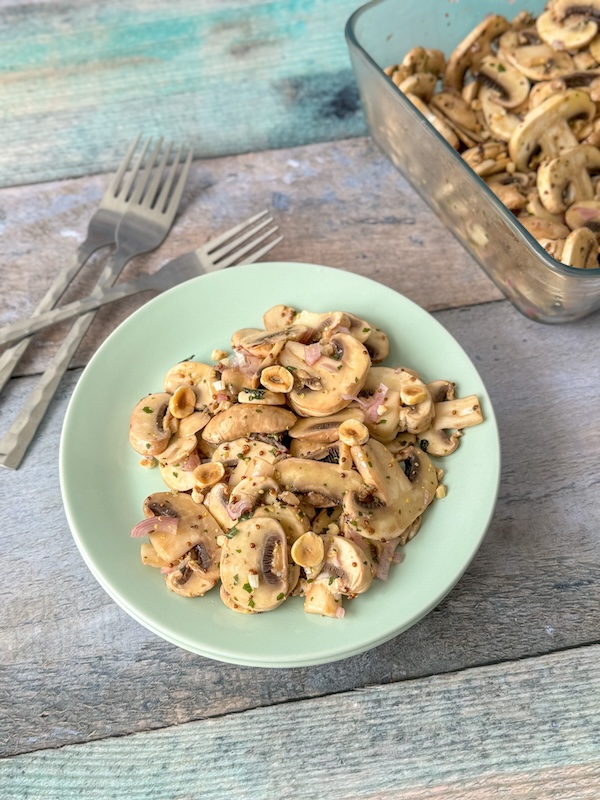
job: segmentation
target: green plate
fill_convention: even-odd
[[[175,288],[148,303],[126,320],[100,347],[77,383],[66,415],[60,447],[60,479],[66,514],[76,543],[88,567],[107,593],[141,624],[176,645],[209,658],[244,665],[267,667],[291,667],[326,663],[361,653],[398,635],[434,608],[461,577],[480,545],[491,518],[497,496],[500,462],[499,438],[492,406],[479,374],[461,347],[433,317],[403,296],[369,279],[327,267],[292,263],[270,263],[245,266],[200,277]],[[486,422],[466,432],[457,451],[441,462],[449,495],[428,509],[418,536],[404,548],[405,560],[391,569],[388,583],[376,581],[367,593],[345,604],[347,614],[341,621],[303,613],[303,600],[293,597],[274,612],[248,616],[227,610],[215,590],[202,598],[186,599],[168,591],[159,572],[140,563],[140,540],[130,538],[130,530],[142,517],[142,502],[149,493],[165,489],[157,470],[144,470],[128,442],[128,422],[133,405],[145,394],[162,390],[163,376],[172,365],[193,355],[199,360],[209,360],[213,348],[228,349],[231,332],[242,327],[262,327],[262,313],[277,303],[318,311],[347,310],[385,330],[390,336],[391,352],[386,364],[416,368],[426,381],[442,378],[457,382],[459,395],[478,394]]]

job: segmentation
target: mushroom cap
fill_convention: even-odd
[[[290,404],[298,415],[324,417],[335,413],[348,406],[360,391],[367,377],[371,361],[366,347],[349,334],[339,333],[332,336],[330,340],[334,357],[321,356],[314,364],[308,365],[304,359],[305,347],[297,342],[288,342],[280,354],[280,361],[283,366],[296,370],[294,377],[300,372],[308,376],[308,381],[313,382],[314,388],[307,385],[295,386],[288,396]]]
[[[266,517],[276,519],[281,525],[285,531],[288,543],[293,544],[296,540],[310,529],[310,522],[307,516],[299,507],[291,506],[285,503],[277,502],[271,504],[258,507],[254,513],[253,518],[261,518]]]
[[[252,331],[241,336],[238,341],[238,346],[261,358],[268,356],[274,345],[280,342],[295,341],[303,340],[307,337],[309,330],[306,325],[296,323],[279,329],[271,330],[263,330],[249,329]]]
[[[292,587],[293,569],[288,560],[288,548],[286,536],[282,526],[277,520],[269,517],[254,518],[254,517],[236,524],[233,535],[225,540],[221,553],[220,574],[224,589],[239,606],[258,612],[266,612],[279,606],[286,598]]]
[[[574,17],[569,15],[559,18],[553,10],[547,10],[538,16],[536,23],[536,29],[540,38],[556,50],[565,50],[571,52],[584,48],[593,40],[599,30],[596,22],[581,16]]]
[[[134,450],[140,454],[151,456],[159,455],[167,448],[171,435],[170,431],[163,428],[162,421],[168,409],[168,405],[171,395],[167,393],[148,394],[140,400],[133,409],[130,419],[129,430],[129,441]]]
[[[571,16],[583,17],[585,19],[592,19],[600,22],[600,0],[552,0],[550,8],[552,15],[559,21],[564,20]]]
[[[571,230],[583,227],[588,228],[597,235],[600,233],[600,200],[588,200],[586,201],[579,201],[574,203],[566,210],[565,217],[565,221]]]
[[[353,596],[364,592],[370,587],[373,576],[372,562],[363,549],[351,539],[340,536],[328,537],[323,566],[317,581],[325,580],[329,590],[335,594],[349,595]]]
[[[561,77],[574,70],[574,62],[570,55],[564,51],[556,50],[550,45],[543,43],[519,46],[512,49],[502,49],[502,57],[531,81],[543,81]]]
[[[283,432],[289,430],[296,421],[296,415],[288,409],[278,406],[239,404],[232,407],[215,415],[202,431],[202,438],[212,444],[219,444],[246,436],[252,433],[270,434]]]
[[[183,470],[178,464],[169,464],[159,461],[159,471],[162,479],[167,486],[174,492],[185,492],[192,489],[196,483],[192,470]]]
[[[282,304],[279,304],[267,310],[263,315],[263,325],[266,330],[277,330],[288,327],[293,321],[297,311],[293,308]]]
[[[583,227],[572,231],[566,239],[561,256],[562,263],[571,266],[584,269],[589,268],[597,268],[599,265],[598,260],[599,248],[597,239],[593,232],[587,228]]]

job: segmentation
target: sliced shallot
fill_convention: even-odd
[[[149,535],[151,533],[163,533],[176,534],[179,520],[175,517],[161,516],[154,516],[145,519],[138,523],[131,531],[131,536],[137,538]]]

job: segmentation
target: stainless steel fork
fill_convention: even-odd
[[[167,167],[172,145],[167,146],[156,170],[155,168],[162,144],[162,138],[154,148],[146,164],[142,164],[144,152],[137,161],[123,188],[124,196],[129,199],[129,208],[119,222],[116,234],[117,249],[101,273],[94,295],[113,285],[125,264],[136,255],[153,250],[161,244],[170,229],[181,199],[185,182],[189,173],[192,155],[191,149],[182,161],[183,149],[179,148],[170,168]],[[96,315],[92,312],[82,316],[77,320],[52,361],[0,443],[0,465],[10,469],[17,469],[43,417],[74,354]]]
[[[264,231],[274,221],[264,210],[198,248],[169,262],[154,273],[143,275],[131,282],[118,285],[83,300],[79,300],[35,317],[0,329],[0,346],[18,340],[51,325],[88,312],[108,303],[147,290],[163,291],[199,275],[238,264],[256,262],[282,240],[282,236],[267,241],[278,229],[277,225]]]
[[[130,146],[115,175],[106,190],[96,210],[89,221],[86,239],[80,245],[69,264],[57,275],[35,310],[34,315],[40,314],[54,307],[79,271],[93,253],[102,247],[114,244],[118,223],[128,207],[128,199],[121,190],[124,176],[131,163],[140,139],[140,134]],[[0,355],[0,393],[4,388],[16,366],[28,346],[28,342],[24,341]]]

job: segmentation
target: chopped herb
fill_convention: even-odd
[[[364,329],[363,327],[363,333],[369,333],[371,329],[369,327],[365,327]]]
[[[242,588],[244,590],[250,594],[253,592],[251,585],[249,583],[245,583]]]
[[[239,580],[239,576],[240,575],[236,574],[233,579],[233,584],[236,585],[238,584]]]
[[[173,476],[177,478],[178,476],[178,472],[174,471],[172,471]]]
[[[254,608],[255,606],[255,604],[252,598],[250,598],[248,602],[248,605],[250,608]]]
[[[284,593],[279,593],[277,596],[276,600],[278,601],[284,599],[285,595]]]
[[[342,369],[343,368],[343,364],[340,364],[337,368],[338,371]]]
[[[297,367],[291,366],[287,366],[286,369],[291,372],[297,371]]]
[[[498,66],[498,72],[500,72],[501,73],[506,71],[506,67],[503,65],[499,63]]]
[[[150,449],[151,445],[150,443],[146,443],[146,446],[145,444],[146,449]]]
[[[382,419],[376,424],[383,424],[387,422],[387,420],[386,419]]]
[[[251,460],[249,456],[245,456],[244,454],[240,453],[238,453],[236,457],[241,460],[245,461],[249,461]]]
[[[225,534],[226,538],[232,539],[239,532],[238,528],[234,526]],[[239,552],[241,551],[236,551]]]
[[[334,581],[336,579],[334,575],[331,575],[328,582],[328,585],[331,585]]]
[[[236,549],[236,553],[240,554],[241,553],[241,549]]]
[[[248,392],[248,400],[256,400],[263,399],[265,395],[265,389],[255,389],[257,390],[252,390]]]
[[[146,413],[148,414],[153,413],[153,409],[147,406],[144,406],[142,410]]]

